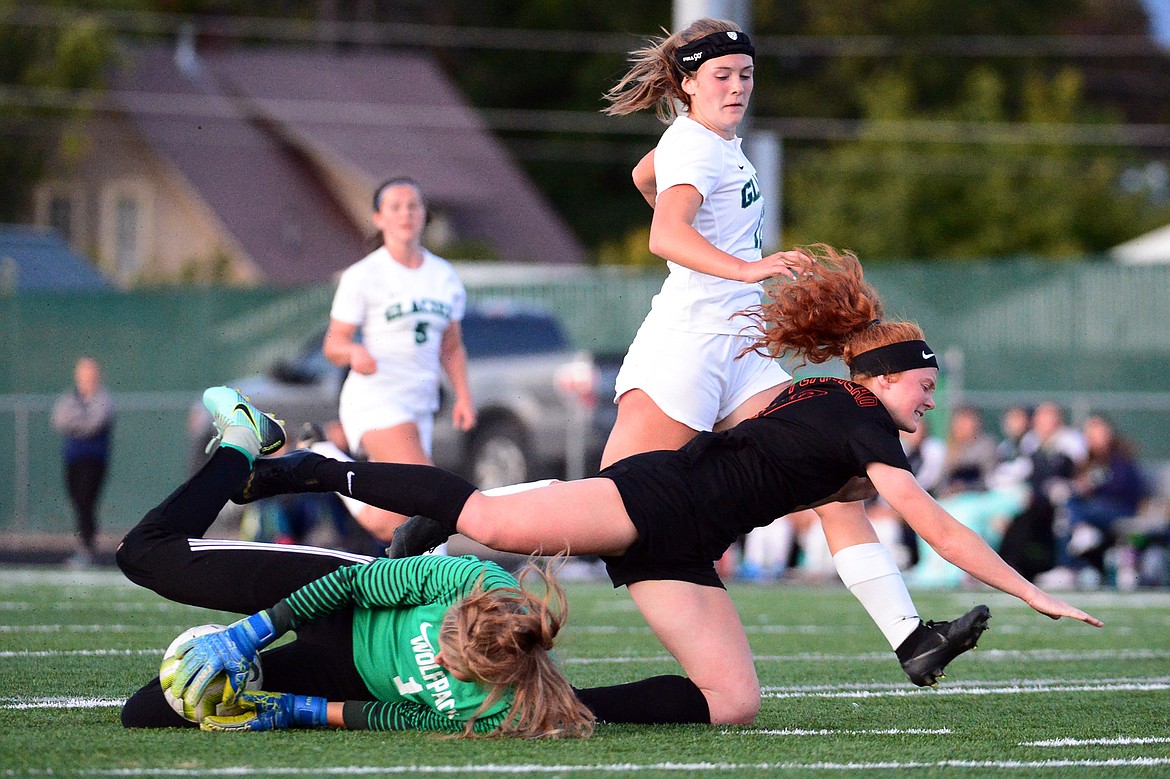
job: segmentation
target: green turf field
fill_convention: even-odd
[[[117,723],[120,702],[156,671],[162,650],[184,628],[229,616],[173,604],[126,582],[115,571],[81,572],[0,568],[0,776],[373,776],[398,774],[576,776],[890,776],[912,770],[915,776],[1072,776],[1095,777],[1170,776],[1170,592],[1072,594],[1069,599],[1107,622],[1101,631],[1075,622],[1051,622],[1010,598],[982,590],[914,594],[925,617],[954,617],[980,601],[991,605],[993,620],[978,649],[952,663],[949,678],[933,691],[910,687],[878,631],[843,587],[733,586],[755,652],[764,695],[763,710],[753,727],[600,727],[592,740],[563,742],[465,741],[420,733],[308,732],[213,734],[196,731],[126,731]],[[615,682],[678,670],[645,628],[625,593],[600,584],[570,583],[571,618],[559,650],[568,676],[578,686]]]

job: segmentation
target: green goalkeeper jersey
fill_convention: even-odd
[[[473,557],[422,556],[397,560],[383,559],[339,569],[299,589],[281,603],[292,610],[294,627],[349,605],[353,607],[353,652],[356,669],[377,700],[360,707],[360,723],[347,703],[346,726],[374,729],[429,729],[459,731],[478,710],[491,690],[480,684],[458,680],[434,660],[439,650],[438,633],[447,610],[480,584],[484,590],[518,586],[516,579],[496,564]],[[476,720],[475,731],[491,731],[506,718],[512,699],[511,689]]]

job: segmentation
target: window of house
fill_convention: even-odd
[[[58,194],[52,194],[49,199],[47,220],[48,226],[52,228],[67,242],[72,242],[75,237],[73,223],[74,218],[73,211],[73,203],[71,198]]]
[[[109,183],[104,189],[102,194],[100,238],[102,265],[123,284],[131,284],[147,272],[151,211],[151,189],[144,180],[119,180]]]
[[[55,181],[39,184],[34,193],[34,223],[39,226],[52,228],[68,243],[76,249],[85,241],[82,233],[84,228],[81,210],[81,194],[78,188],[64,181]]]
[[[141,227],[141,213],[140,204],[132,196],[122,195],[117,198],[114,207],[114,263],[119,277],[125,277],[134,273],[140,265],[138,250]]]

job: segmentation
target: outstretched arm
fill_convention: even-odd
[[[1098,619],[1045,592],[1027,580],[999,557],[978,534],[961,524],[921,488],[910,472],[874,461],[867,466],[867,473],[878,492],[910,525],[921,537],[945,559],[981,581],[1004,592],[1018,597],[1034,609],[1051,618],[1070,617],[1098,627],[1104,624]]]

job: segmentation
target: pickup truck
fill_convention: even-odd
[[[596,473],[603,446],[617,413],[612,402],[612,385],[601,387],[602,377],[612,382],[612,371],[601,372],[590,354],[572,349],[560,322],[548,310],[531,305],[499,300],[469,304],[462,326],[469,359],[469,384],[477,406],[478,424],[469,432],[456,431],[451,424],[450,391],[441,389],[441,408],[436,414],[433,441],[434,463],[457,472],[483,489],[544,478],[579,478]],[[345,372],[328,362],[320,349],[324,330],[310,338],[294,358],[278,361],[265,374],[249,376],[227,383],[245,393],[257,407],[283,419],[290,438],[294,439],[305,421],[323,424],[337,417],[337,401]],[[210,418],[198,402],[191,409],[189,431],[195,463],[203,460],[202,448],[212,433]]]

